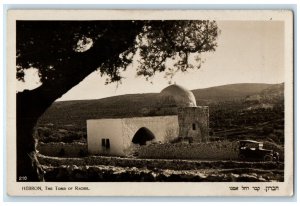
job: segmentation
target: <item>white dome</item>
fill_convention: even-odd
[[[197,106],[196,104],[196,100],[194,94],[190,91],[181,86],[174,84],[163,89],[160,93],[160,104],[161,102],[162,106],[175,105],[178,107],[193,107]]]

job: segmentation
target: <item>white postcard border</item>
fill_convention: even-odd
[[[269,10],[238,10],[234,11],[224,10],[217,10],[202,11],[192,10],[178,10],[174,11],[170,10],[161,11],[157,10],[63,10],[9,10],[7,21],[7,101],[7,140],[7,191],[8,195],[19,196],[291,196],[293,193],[293,144],[294,139],[293,130],[293,25],[293,15],[291,11]],[[285,128],[285,161],[284,182],[248,183],[250,182],[214,182],[172,183],[168,182],[140,183],[135,182],[129,183],[113,183],[107,182],[103,183],[97,182],[90,183],[54,182],[16,182],[16,120],[16,97],[15,93],[16,89],[15,69],[16,61],[16,37],[15,24],[16,20],[114,20],[149,19],[153,20],[170,19],[174,20],[185,19],[200,19],[202,18],[212,20],[235,20],[244,21],[248,20],[267,21],[285,21]],[[66,191],[55,190],[31,191],[22,190],[22,186],[40,186],[44,188],[50,186],[67,187]],[[242,188],[242,186],[252,188],[246,191],[238,190],[230,190],[230,187],[237,187]],[[266,187],[278,187],[280,190],[270,191],[265,191]],[[89,190],[75,190],[75,186],[85,187],[89,187]],[[260,186],[260,190],[252,189]]]

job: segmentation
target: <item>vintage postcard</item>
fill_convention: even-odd
[[[286,10],[129,10],[9,10],[7,18],[7,172],[7,194],[13,196],[292,196],[294,184],[293,83],[293,12]]]

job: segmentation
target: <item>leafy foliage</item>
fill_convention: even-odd
[[[109,21],[22,21],[17,21],[17,79],[22,80],[24,76],[24,69],[34,67],[39,69],[39,74],[42,83],[59,79],[61,76],[83,71],[87,67],[91,65],[96,65],[100,70],[102,74],[107,73],[114,80],[119,80],[116,78],[117,72],[117,67],[125,67],[131,62],[122,55],[117,54],[104,61],[100,60],[103,53],[109,53],[120,45],[113,43],[117,40],[129,41],[129,37],[136,32],[139,28],[140,23],[131,22]],[[79,62],[79,57],[85,55],[90,55],[89,62]],[[134,47],[131,45],[126,48],[126,52],[133,52]],[[71,65],[78,65],[75,72]],[[110,47],[103,47],[104,41]],[[89,43],[91,44],[89,49],[86,48]],[[123,34],[118,32],[123,30]]]
[[[125,70],[128,65],[132,63],[134,55],[138,55],[140,63],[136,74],[145,76],[149,78],[157,72],[162,72],[166,70],[166,76],[177,71],[185,71],[195,66],[200,69],[201,62],[200,53],[205,52],[214,51],[217,46],[216,42],[219,31],[215,21],[206,21],[199,21],[17,21],[17,79],[24,80],[24,70],[33,67],[38,69],[41,83],[45,83],[57,80],[67,76],[71,77],[77,73],[82,73],[87,68],[98,69],[102,75],[108,75],[108,82],[118,81],[122,79],[120,71]],[[109,58],[103,58],[104,54],[109,54]],[[195,60],[191,64],[191,55]],[[172,66],[166,63],[171,60]],[[88,57],[83,60],[82,56]]]
[[[180,71],[184,72],[195,67],[200,68],[202,62],[200,56],[201,52],[214,51],[217,46],[216,40],[219,32],[217,25],[215,21],[166,21],[162,22],[158,21],[154,21],[144,26],[139,38],[139,48],[141,60],[139,61],[140,65],[138,69],[138,75],[142,75],[149,79],[157,71],[161,72],[167,70],[166,75],[173,75],[175,72]],[[195,61],[191,64],[191,57],[193,56]],[[169,66],[167,60],[171,60]]]

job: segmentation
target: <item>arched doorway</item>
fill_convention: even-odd
[[[146,142],[155,139],[155,135],[147,128],[145,127],[141,127],[135,134],[132,139],[132,141],[134,144],[145,145],[146,145]]]

